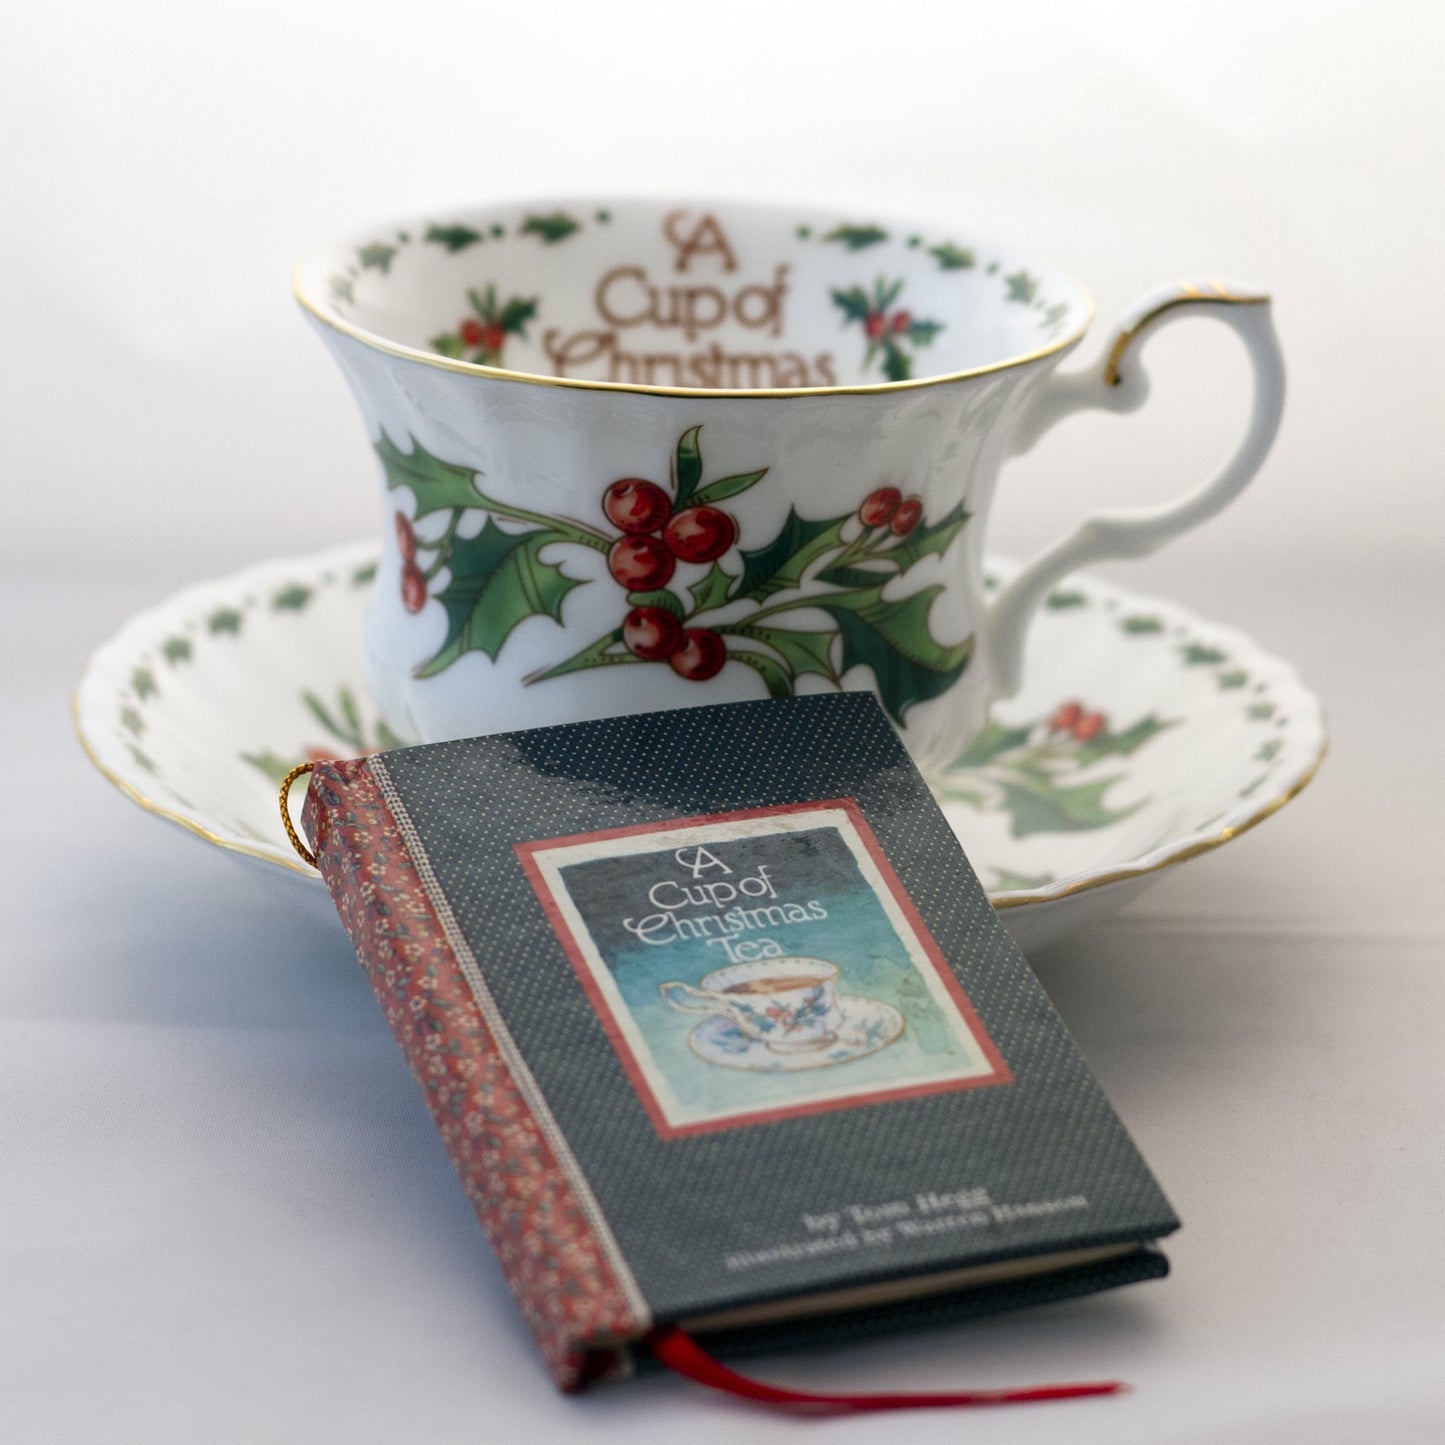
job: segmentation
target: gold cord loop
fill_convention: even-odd
[[[316,764],[312,762],[305,762],[290,770],[280,785],[279,801],[282,820],[287,835],[293,847],[305,862],[313,867],[317,866],[316,856],[303,842],[292,821],[289,809],[289,792],[292,785],[298,778],[311,772]]]

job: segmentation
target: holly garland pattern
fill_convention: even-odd
[[[402,560],[401,601],[414,614],[435,599],[447,612],[448,630],[438,652],[416,669],[418,677],[434,676],[474,649],[496,660],[515,627],[534,615],[562,622],[562,600],[584,580],[566,575],[556,549],[586,548],[604,555],[610,578],[626,590],[629,609],[621,625],[597,637],[568,658],[525,679],[530,685],[592,668],[639,664],[666,665],[680,678],[705,683],[732,661],[755,670],[771,696],[791,696],[800,678],[813,675],[838,688],[845,673],[859,665],[871,671],[888,714],[901,726],[910,707],[946,692],[969,665],[973,638],[946,646],[933,639],[928,618],[942,584],[935,583],[902,597],[884,596],[885,589],[929,555],[942,556],[970,519],[961,504],[931,523],[920,499],[891,486],[876,488],[852,511],[830,518],[804,518],[792,507],[776,535],[764,547],[740,549],[736,519],[720,505],[761,482],[767,468],[704,482],[699,426],[693,426],[676,442],[667,485],[639,477],[620,478],[603,489],[600,508],[609,530],[501,503],[481,493],[474,470],[438,459],[416,442],[404,453],[384,433],[376,447],[390,488],[411,491],[415,513],[396,512],[394,521]],[[419,536],[415,523],[444,512],[446,525],[434,540]],[[487,515],[479,533],[461,535],[462,518],[479,511]],[[680,587],[679,563],[690,568],[688,585]]]
[[[1091,709],[1077,699],[1060,704],[1050,716],[1033,724],[1011,727],[992,720],[956,761],[939,789],[944,798],[967,803],[986,811],[1006,811],[1010,816],[1012,836],[1093,830],[1121,821],[1148,802],[1147,797],[1121,807],[1109,806],[1105,796],[1125,775],[1119,772],[1091,778],[1086,771],[1105,759],[1130,756],[1175,722],[1161,721],[1151,714],[1116,732],[1105,714]]]
[[[536,316],[539,298],[512,297],[503,303],[499,299],[494,284],[488,283],[484,292],[472,287],[467,294],[474,314],[461,320],[455,332],[445,333],[432,338],[430,344],[434,350],[447,357],[484,365],[501,366],[503,359],[503,350],[508,335],[525,336],[525,326]]]
[[[863,365],[865,371],[872,366],[881,352],[883,372],[890,382],[910,379],[913,373],[913,349],[930,344],[943,328],[943,323],[915,318],[907,308],[894,308],[905,284],[901,278],[890,283],[880,277],[875,281],[871,294],[859,286],[831,291],[832,300],[843,311],[846,324],[860,323],[867,341]]]

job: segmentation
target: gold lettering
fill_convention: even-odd
[[[727,314],[727,299],[722,292],[712,287],[688,288],[683,293],[682,322],[686,339],[691,342],[695,340],[699,331],[709,329],[720,323]],[[700,305],[703,301],[709,303],[710,311],[705,312]]]
[[[638,266],[619,266],[608,272],[599,280],[594,295],[594,303],[599,314],[613,326],[624,327],[640,324],[647,320],[653,306],[654,293],[648,285],[645,270]],[[633,278],[648,296],[641,309],[632,314],[620,314],[612,310],[611,291],[615,284],[629,278]]]
[[[798,352],[783,352],[778,359],[775,385],[781,387],[805,387],[812,384],[806,360]]]
[[[601,331],[582,331],[561,339],[557,330],[551,329],[544,334],[542,340],[554,374],[565,377],[569,374],[569,368],[580,366],[595,360],[615,345],[616,339],[613,333]]]
[[[756,389],[775,385],[775,361],[770,355],[733,354],[726,357],[730,387],[740,389]]]
[[[722,258],[722,271],[730,273],[737,269],[736,259],[720,225],[713,215],[705,213],[685,235],[681,228],[687,224],[688,212],[680,210],[670,213],[664,219],[663,228],[666,238],[676,251],[675,270],[680,273],[688,271],[692,260],[696,256],[716,255]]]
[[[772,287],[754,284],[741,288],[735,297],[733,309],[737,319],[743,325],[754,329],[769,326],[774,337],[782,335],[783,298],[787,290],[786,281],[787,265],[781,265],[776,268]]]
[[[667,385],[681,387],[683,383],[681,375],[680,358],[675,354],[647,354],[643,359],[645,382],[650,385]],[[659,368],[671,368],[671,379],[661,379],[658,374]]]

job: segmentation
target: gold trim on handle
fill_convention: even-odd
[[[1183,307],[1203,304],[1258,305],[1270,303],[1269,293],[1250,293],[1231,290],[1225,282],[1211,279],[1202,283],[1180,282],[1176,293],[1138,316],[1119,332],[1115,338],[1104,367],[1103,381],[1111,387],[1121,383],[1120,363],[1130,347],[1143,331],[1168,312]]]

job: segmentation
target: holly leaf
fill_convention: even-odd
[[[449,560],[452,578],[438,597],[448,617],[447,636],[437,653],[415,671],[418,678],[438,675],[469,650],[479,650],[495,661],[513,628],[532,616],[545,615],[560,623],[562,600],[580,581],[567,577],[558,566],[541,561],[540,551],[550,543],[570,540],[550,528],[522,533],[506,533],[489,517],[483,530],[473,538],[456,537]]]
[[[398,748],[406,745],[402,738],[396,733],[383,721],[379,719],[376,724],[375,733],[377,744],[381,749],[389,750]]]
[[[883,342],[883,372],[890,381],[900,381],[910,379],[912,372],[912,360],[890,337]]]
[[[701,580],[690,586],[688,590],[694,601],[694,612],[704,612],[722,606],[728,599],[728,593],[734,579],[715,562],[707,573]]]
[[[545,215],[528,215],[519,228],[520,233],[538,235],[545,244],[554,244],[563,240],[580,229],[580,223],[563,212],[557,212]]]
[[[413,439],[413,450],[403,454],[384,430],[374,448],[382,463],[388,489],[408,488],[416,499],[416,517],[423,517],[437,511],[455,508],[475,508],[484,501],[474,484],[474,469],[439,460]]]
[[[1104,793],[1123,775],[1117,775],[1076,787],[1057,787],[1045,778],[1034,779],[1021,775],[1017,779],[1002,782],[1006,808],[1011,813],[1011,834],[1018,839],[1035,833],[1083,831],[1107,826],[1123,819],[1143,804],[1137,803],[1122,809],[1110,809],[1103,802]]]
[[[343,687],[338,695],[342,716],[341,722],[332,715],[317,694],[308,690],[303,693],[303,703],[326,731],[339,740],[359,750],[365,747],[362,723],[350,690]]]
[[[832,650],[836,634],[831,631],[793,629],[738,623],[718,630],[759,642],[775,651],[783,660],[790,675],[794,677],[813,673],[835,684],[839,683],[839,676],[832,659]]]
[[[1004,276],[1007,289],[1007,300],[1027,304],[1032,302],[1037,292],[1038,281],[1024,269]]]
[[[836,586],[845,588],[876,587],[888,580],[891,574],[874,570],[846,565],[840,566],[834,565],[817,573],[818,580]]]
[[[656,607],[664,609],[680,619],[684,616],[684,606],[672,591],[665,589],[641,592],[629,592],[626,598],[630,607]]]
[[[269,750],[258,754],[241,753],[242,760],[266,775],[277,786],[296,764],[292,758],[282,758]]]
[[[1031,729],[1027,726],[1011,729],[991,719],[983,730],[954,761],[953,768],[978,768],[986,765],[1001,754],[1024,745],[1030,736]]]
[[[887,240],[889,232],[875,225],[840,224],[822,238],[826,242],[838,242],[852,251],[860,251]]]
[[[946,271],[971,268],[976,262],[973,252],[945,242],[927,249],[928,253],[936,259],[941,270]]]
[[[696,492],[691,499],[691,505],[714,505],[718,502],[739,494],[753,486],[766,475],[767,468],[749,473],[739,474],[714,481]]]
[[[574,672],[614,664],[628,664],[642,661],[624,647],[617,646],[622,643],[622,628],[617,627],[553,667],[527,675],[523,680],[528,685]]]
[[[497,304],[496,289],[494,283],[488,283],[485,293],[481,293],[475,288],[469,288],[468,295],[471,305],[481,319],[490,323],[495,321]]]
[[[875,283],[874,308],[881,311],[887,310],[900,295],[905,283],[903,278],[897,278],[891,283],[885,283],[881,276]]]
[[[872,670],[884,707],[899,726],[905,725],[907,710],[916,703],[937,697],[956,682],[968,664],[973,648],[973,636],[948,647],[935,641],[929,628],[929,612],[943,584],[936,584],[895,602],[882,598],[880,588],[865,591],[837,593],[819,597],[814,605],[834,618],[842,639],[842,673],[859,664]]]
[[[425,241],[444,246],[450,252],[455,254],[483,240],[481,233],[469,227],[461,225],[442,226],[433,224],[429,227],[424,236]]]
[[[527,299],[515,297],[506,303],[497,319],[497,323],[503,331],[509,334],[523,334],[525,325],[536,316],[539,301],[535,298]]]
[[[451,359],[461,359],[465,353],[465,345],[458,334],[444,334],[431,339],[429,344],[434,351]]]
[[[388,274],[390,265],[397,252],[397,247],[381,243],[373,243],[359,249],[357,253],[359,263],[364,268],[378,269],[383,275]]]
[[[878,556],[896,562],[900,572],[905,572],[921,559],[930,555],[942,556],[971,517],[960,502],[937,523],[919,525],[897,545]]]
[[[869,298],[861,287],[854,286],[846,290],[832,289],[830,293],[832,299],[843,311],[848,321],[864,321],[872,309]]]
[[[770,698],[785,698],[793,695],[792,680],[788,673],[770,657],[744,649],[729,649],[728,660],[743,663],[759,673],[766,685]]]
[[[852,514],[832,519],[810,521],[800,518],[792,506],[777,536],[763,548],[741,552],[744,571],[733,591],[733,600],[744,598],[760,600],[781,591],[799,586],[808,566],[839,543],[842,527]]]
[[[1106,756],[1132,754],[1159,733],[1175,725],[1175,721],[1160,722],[1152,713],[1121,733],[1104,732],[1080,747],[1078,754],[1079,766],[1086,766]]]
[[[912,321],[907,330],[907,335],[913,344],[919,346],[930,344],[939,332],[944,329],[944,324],[939,322],[926,320]]]
[[[700,425],[689,429],[679,438],[674,459],[674,485],[675,495],[674,510],[680,510],[688,505],[701,477],[702,466],[699,439]]]

